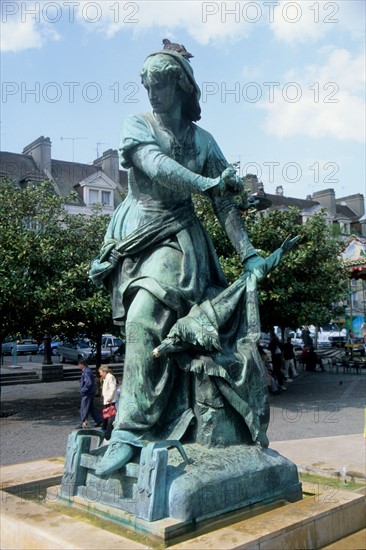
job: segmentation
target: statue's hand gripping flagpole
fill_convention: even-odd
[[[207,350],[220,349],[219,332],[220,327],[227,321],[236,304],[232,298],[237,295],[240,288],[246,285],[248,277],[251,273],[259,280],[263,278],[275,267],[279,264],[284,254],[288,253],[299,240],[299,236],[292,238],[288,236],[279,248],[277,249],[265,259],[258,256],[253,256],[253,266],[249,265],[247,271],[232,284],[210,301],[206,300],[203,304],[193,306],[188,315],[178,320],[162,343],[153,350],[153,356],[157,358],[165,354],[183,351],[196,346]],[[254,262],[257,258],[260,262]]]

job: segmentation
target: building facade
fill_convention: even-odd
[[[0,176],[8,177],[21,187],[25,187],[31,182],[39,182],[47,179],[53,182],[56,193],[67,198],[66,209],[71,213],[76,214],[81,213],[90,214],[93,206],[97,203],[101,205],[102,213],[111,215],[123,198],[127,191],[127,172],[119,168],[118,151],[110,149],[104,152],[101,157],[88,164],[52,159],[52,145],[49,137],[40,136],[39,138],[24,147],[22,153],[1,152],[0,159]],[[69,195],[74,192],[73,198]]]
[[[350,269],[353,260],[348,257],[349,250],[358,249],[366,250],[366,221],[364,196],[360,193],[337,198],[333,189],[327,189],[319,191],[304,199],[285,197],[282,186],[278,186],[275,194],[265,194],[262,183],[257,180],[256,176],[247,179],[247,184],[254,196],[264,196],[271,205],[259,213],[275,210],[288,210],[294,206],[300,210],[299,222],[304,223],[318,212],[323,211],[326,221],[334,236],[344,240],[344,261],[350,277],[347,302],[345,306],[345,316],[342,320],[343,324],[348,330],[352,329],[353,333],[359,336],[363,334],[366,321],[366,278],[365,269],[358,274],[357,268],[357,261],[364,265],[365,259],[357,260],[354,269]]]

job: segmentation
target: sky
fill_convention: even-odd
[[[51,139],[53,159],[90,163],[108,149],[118,149],[122,122],[128,115],[151,110],[139,75],[145,56],[162,48],[163,37],[183,45],[193,56],[191,63],[201,91],[202,117],[198,124],[213,134],[229,162],[240,162],[239,175],[256,174],[269,194],[281,185],[285,196],[304,198],[320,190],[333,188],[338,198],[357,193],[366,194],[365,171],[365,6],[364,0],[310,1],[264,0],[236,2],[168,1],[13,1],[1,0],[1,150],[21,153],[24,147],[42,135]]]

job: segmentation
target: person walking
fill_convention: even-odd
[[[309,349],[313,347],[313,340],[310,334],[310,331],[308,326],[304,326],[303,331],[302,329],[301,337],[304,344],[304,347],[306,347]]]
[[[286,379],[290,381],[294,377],[298,376],[297,370],[295,364],[295,358],[294,347],[291,341],[291,337],[288,337],[286,342],[283,345],[283,350],[282,348],[284,363],[284,371]],[[291,369],[291,374],[289,373]]]
[[[268,348],[271,352],[272,364],[273,372],[279,386],[282,390],[286,390],[284,376],[282,370],[282,349],[283,345],[282,344],[274,332],[271,332],[271,339]]]
[[[117,389],[117,383],[116,379],[111,370],[108,366],[102,365],[99,369],[99,373],[102,380],[103,409],[106,409],[113,405],[114,409],[114,414],[105,419],[103,415],[103,420],[102,429],[106,432],[104,437],[106,441],[109,441],[113,427],[113,423],[115,418],[116,408],[116,403],[118,398]]]
[[[88,419],[89,415],[93,418],[96,427],[102,426],[103,419],[101,415],[94,405],[94,399],[96,392],[96,386],[93,373],[85,361],[80,361],[78,365],[82,372],[80,380],[80,389],[81,399],[80,412],[81,424],[76,428],[87,428],[89,425]]]
[[[266,369],[266,374],[267,386],[268,390],[271,395],[278,395],[280,392],[276,379],[275,379],[271,362],[269,355],[267,354],[262,345],[258,344],[258,350],[261,357],[264,365]]]

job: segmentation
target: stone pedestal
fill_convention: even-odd
[[[186,521],[191,520],[199,521],[231,511],[258,503],[267,504],[280,501],[294,502],[302,498],[301,482],[298,481],[297,466],[272,449],[263,449],[257,445],[253,446],[242,445],[219,449],[207,449],[197,445],[186,445],[185,449],[192,463],[183,470],[178,464],[174,466],[177,456],[172,457],[172,465],[168,468],[166,513],[170,517]]]
[[[359,492],[341,490],[335,483],[303,484],[307,498],[275,508],[250,506],[248,514],[240,510],[201,523],[169,519],[147,522],[120,510],[101,504],[91,493],[89,499],[74,497],[70,503],[77,512],[64,505],[60,497],[60,481],[63,469],[63,458],[54,458],[2,467],[0,473],[2,482],[1,499],[0,537],[2,548],[23,549],[60,549],[71,548],[85,550],[105,548],[123,550],[144,550],[148,548],[162,548],[166,542],[172,550],[219,548],[225,550],[236,548],[282,550],[323,548],[337,540],[365,527],[365,496]],[[184,537],[184,541],[178,542],[177,537]]]
[[[99,437],[101,432],[80,430],[69,435],[68,450],[62,485],[62,494],[66,501],[76,496],[87,498],[94,494],[99,502],[128,512],[146,521],[155,521],[167,518],[188,522],[196,522],[258,503],[267,504],[277,502],[294,502],[303,498],[296,466],[277,452],[254,445],[243,445],[209,449],[197,444],[186,444],[183,449],[178,441],[165,441],[147,444],[137,459],[109,476],[96,476],[95,471],[107,447],[92,446],[93,435]]]
[[[41,364],[36,364],[33,368],[36,372],[40,380],[44,382],[54,382],[63,380],[63,366],[60,364],[53,364],[49,365]]]

